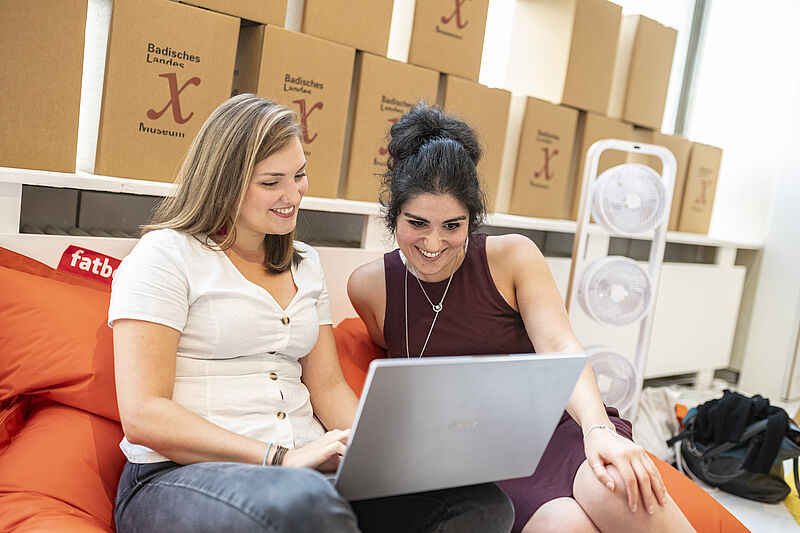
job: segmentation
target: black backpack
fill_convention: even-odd
[[[712,400],[690,410],[684,419],[685,430],[667,442],[669,446],[681,441],[680,452],[677,457],[693,475],[709,485],[739,496],[766,503],[776,503],[782,500],[792,491],[784,480],[782,462],[787,459],[793,459],[795,486],[800,487],[798,476],[798,457],[800,453],[800,428],[792,422],[784,410],[769,404],[769,400],[757,395],[751,398],[726,390],[721,399]]]

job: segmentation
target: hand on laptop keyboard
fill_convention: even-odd
[[[283,461],[284,466],[313,468],[323,473],[335,472],[341,458],[345,451],[351,429],[342,430],[333,430],[326,433],[321,437],[301,447],[287,451]]]

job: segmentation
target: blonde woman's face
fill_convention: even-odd
[[[295,227],[300,202],[308,188],[305,156],[300,142],[296,137],[284,148],[256,164],[253,171],[243,202],[237,223],[237,230],[252,234],[267,234],[282,235],[290,233]]]

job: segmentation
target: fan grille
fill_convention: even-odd
[[[651,168],[640,164],[623,164],[608,169],[599,176],[595,185],[592,200],[592,214],[596,221],[606,230],[620,234],[633,235],[649,231],[661,223],[666,213],[666,191],[661,176]]]
[[[582,276],[578,292],[578,298],[585,312],[596,321],[611,325],[626,325],[640,319],[648,310],[652,296],[651,284],[647,273],[634,261],[628,258],[616,256],[602,257],[591,263]]]
[[[629,411],[638,385],[637,373],[631,361],[622,355],[610,349],[598,346],[591,346],[586,348],[590,364],[594,372],[603,401],[607,405],[615,407],[624,413]]]

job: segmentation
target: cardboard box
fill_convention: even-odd
[[[2,53],[2,82],[0,86],[0,166],[15,167],[71,173],[75,171],[87,4],[87,0],[68,2],[57,0],[36,0],[24,2],[4,2],[0,4],[0,49]]]
[[[578,119],[578,111],[571,108],[528,97],[526,101],[515,172],[514,183],[508,212],[517,215],[546,218],[564,218],[567,206],[569,173]]]
[[[516,2],[514,14],[506,75],[505,87],[516,93],[527,94],[553,102],[603,114],[607,111],[621,19],[621,6],[605,0],[527,0]]]
[[[631,140],[633,135],[633,125],[597,114],[586,112],[580,112],[578,120],[575,147],[571,169],[572,175],[570,181],[568,194],[572,200],[570,209],[568,209],[568,218],[576,221],[578,213],[583,184],[583,175],[587,152],[591,145],[599,140],[610,139]],[[626,163],[628,153],[614,150],[606,150],[600,158],[598,169],[598,176],[605,170],[614,166]]]
[[[234,93],[250,92],[292,108],[297,112],[304,127],[303,145],[308,164],[309,187],[308,196],[335,198],[338,193],[340,173],[343,155],[355,53],[353,48],[274,26],[260,26],[242,27],[240,32],[237,75],[234,82]]]
[[[183,3],[205,8],[213,11],[264,24],[272,24],[280,26],[284,26],[287,8],[287,0],[179,0]]]
[[[633,141],[642,143],[663,146],[669,149],[676,158],[676,174],[672,202],[669,215],[668,230],[677,231],[684,189],[692,142],[679,136],[665,134],[641,128],[634,128]],[[628,157],[628,162],[648,165],[660,174],[662,170],[661,160],[656,157],[630,153]]]
[[[712,214],[722,157],[722,149],[699,143],[693,143],[687,171],[686,183],[683,198],[679,223],[679,231],[695,233],[707,234]]]
[[[343,198],[373,202],[377,201],[382,177],[387,168],[387,151],[389,128],[404,114],[421,100],[429,104],[436,103],[439,73],[431,70],[395,61],[360,51],[356,56],[355,99],[350,136],[349,151],[344,183]]]
[[[115,0],[111,20],[97,148],[94,172],[103,175],[163,181],[172,181],[192,140],[210,113],[230,96],[239,27],[239,19],[179,3],[160,0]]]
[[[476,132],[483,151],[483,156],[477,167],[478,174],[482,181],[487,198],[487,209],[493,211],[497,195],[511,94],[508,90],[490,88],[473,81],[450,75],[441,75],[440,80],[438,102],[444,111],[459,117],[471,126]]]
[[[428,0],[416,2],[413,28],[407,62],[478,81],[480,69],[489,0]]]
[[[342,44],[383,56],[387,53],[393,6],[393,0],[305,0],[302,21],[302,32]]]
[[[657,130],[661,128],[677,35],[677,31],[641,15],[624,16],[621,27],[607,116],[618,118],[637,125]]]

